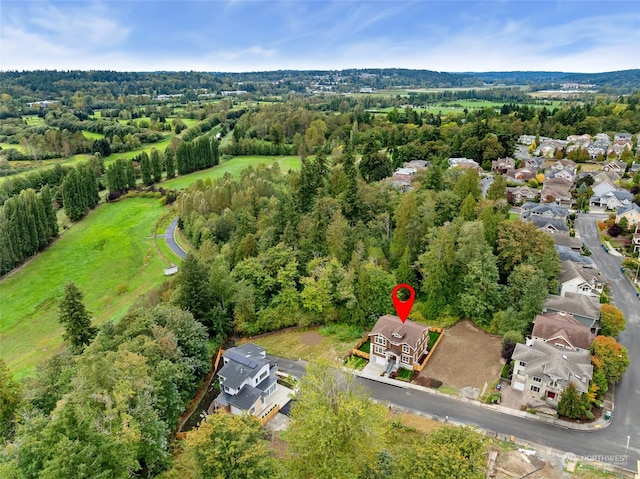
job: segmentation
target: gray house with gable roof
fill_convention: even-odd
[[[277,365],[267,359],[265,349],[252,343],[246,343],[240,346],[228,349],[222,356],[224,364],[218,373],[221,392],[215,400],[215,407],[237,415],[248,413],[258,417],[271,406],[268,399],[277,389]]]
[[[589,351],[571,351],[564,349],[560,349],[549,343],[537,340],[528,340],[527,345],[517,344],[512,357],[514,361],[514,370],[511,385],[514,389],[528,393],[535,397],[543,399],[549,404],[555,407],[562,393],[570,383],[574,385],[579,393],[587,393],[589,383],[593,375],[593,368]]]

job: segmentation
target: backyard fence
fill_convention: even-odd
[[[413,367],[414,371],[421,372],[427,364],[433,355],[437,347],[444,336],[444,329],[437,327],[429,327],[429,331],[439,333],[439,336],[432,348],[424,359],[422,363],[418,364],[414,364]]]

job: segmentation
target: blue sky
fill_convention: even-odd
[[[60,69],[107,69],[125,71],[179,70],[216,71],[256,71],[286,69],[328,69],[393,67],[456,72],[528,70],[595,72],[640,68],[640,1],[530,1],[514,0],[488,1],[382,1],[370,0],[348,1],[200,0],[132,1],[128,0],[76,1],[40,0],[0,0],[0,70]]]

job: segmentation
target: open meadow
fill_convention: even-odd
[[[85,305],[95,318],[95,324],[101,324],[108,320],[120,318],[139,295],[160,284],[164,279],[163,269],[166,265],[156,251],[152,237],[156,223],[165,210],[155,198],[132,198],[112,204],[102,205],[64,233],[60,239],[0,283],[0,295],[2,302],[2,321],[0,327],[0,355],[17,377],[29,374],[35,365],[60,346],[62,329],[57,322],[59,300],[66,282],[74,281],[84,294]]]
[[[234,175],[238,175],[243,170],[250,166],[256,167],[261,164],[270,165],[278,163],[282,172],[286,172],[292,169],[297,170],[300,166],[300,158],[296,156],[240,156],[224,162],[213,168],[208,169],[177,177],[173,179],[166,181],[161,184],[164,188],[171,189],[184,189],[190,184],[199,180],[205,180],[208,178],[215,179],[223,176],[227,173]]]
[[[65,231],[58,240],[27,263],[0,281],[0,295],[2,320],[0,324],[0,356],[18,378],[30,374],[34,366],[58,348],[62,342],[62,329],[57,322],[59,300],[66,282],[74,281],[83,292],[87,309],[92,312],[97,325],[122,316],[138,296],[158,285],[165,279],[163,271],[168,262],[180,263],[180,259],[167,248],[162,237],[153,242],[153,231],[158,224],[158,234],[162,234],[172,216],[169,209],[161,206],[157,198],[127,198],[115,203],[102,205]],[[247,167],[278,162],[283,171],[300,168],[299,157],[270,157],[248,156],[234,158],[215,167],[161,183],[163,187],[181,189],[200,179],[222,177],[226,172],[236,176]]]

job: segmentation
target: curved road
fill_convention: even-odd
[[[176,243],[175,238],[175,231],[179,218],[175,218],[170,224],[167,228],[164,235],[167,245],[176,255],[183,259],[187,256],[187,253]]]

